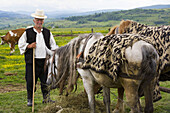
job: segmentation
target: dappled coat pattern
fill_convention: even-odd
[[[110,35],[103,38],[95,42],[90,49],[89,52],[88,56],[85,59],[85,61],[82,68],[87,69],[89,68],[97,72],[104,73],[105,73],[110,77],[114,79],[112,80],[116,80],[118,75],[119,69],[122,63],[126,61],[125,54],[125,49],[129,46],[131,46],[136,42],[140,40],[143,40],[149,43],[151,43],[149,39],[148,41],[146,37],[142,37],[136,34],[137,35],[131,34],[124,34],[120,35],[120,34],[118,35]]]

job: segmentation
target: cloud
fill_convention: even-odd
[[[170,4],[170,0],[1,0],[1,5],[0,10],[12,11],[16,11],[20,10],[21,11],[34,11],[38,8],[39,9],[43,9],[47,11],[55,11],[60,10],[58,11],[65,10],[84,11],[88,11],[104,9],[129,9],[146,6],[160,4]]]

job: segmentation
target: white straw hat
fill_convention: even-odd
[[[30,15],[35,18],[44,19],[48,17],[44,15],[44,11],[42,10],[36,9],[38,10],[34,11],[36,12]]]

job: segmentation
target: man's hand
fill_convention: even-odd
[[[36,48],[36,42],[34,42],[30,44],[26,47],[29,48]]]

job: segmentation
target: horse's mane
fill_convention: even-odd
[[[81,43],[80,43],[81,41],[89,36],[89,34],[82,34],[84,35],[80,35],[76,38],[72,39],[69,43],[64,46],[63,46],[56,50],[56,54],[60,55],[59,56],[58,58],[57,73],[57,79],[60,85],[60,91],[64,91],[63,90],[67,84],[67,95],[69,91],[70,92],[74,89],[74,85],[76,85],[78,76],[76,73],[76,67],[75,63],[76,61],[76,57],[78,53],[78,49]],[[62,87],[61,85],[62,83]]]
[[[108,31],[110,32],[105,35],[108,36],[112,34],[115,34],[115,31],[118,26],[117,24],[116,26],[115,26],[112,28],[110,29],[112,30]]]
[[[129,27],[129,25],[133,22],[135,21],[129,20],[123,20],[121,21],[119,26],[117,25],[111,28],[111,30],[109,31],[110,32],[105,35],[107,36],[113,34],[117,34],[115,32],[116,28],[119,28],[118,33],[119,34],[125,33],[124,32],[127,27]]]

